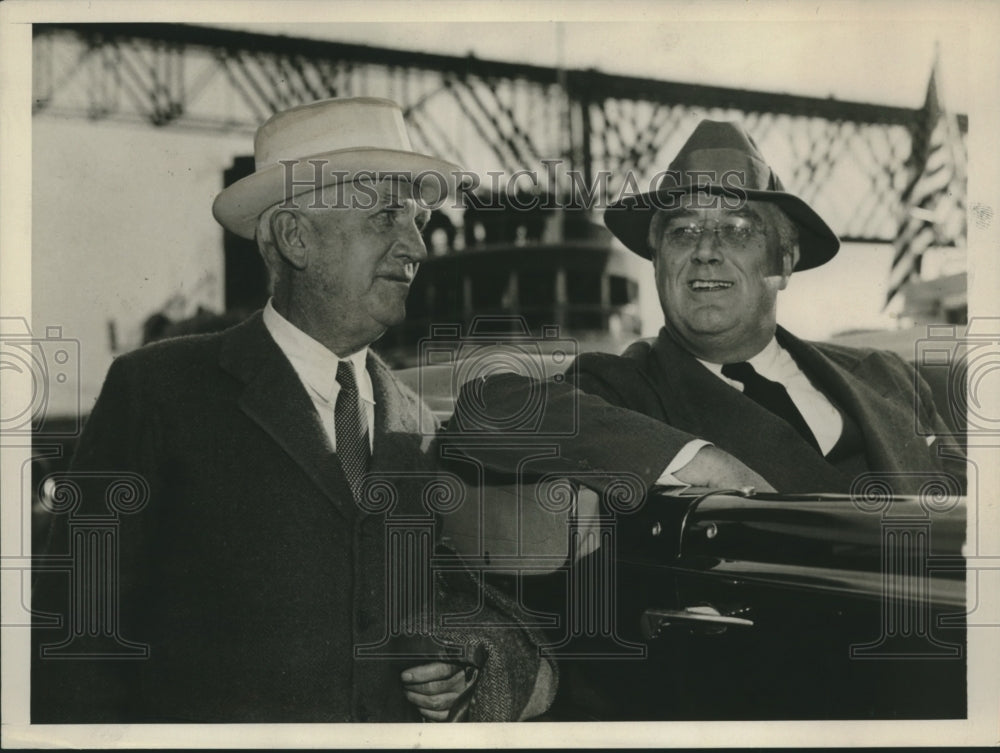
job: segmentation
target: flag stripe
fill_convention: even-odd
[[[913,139],[914,175],[903,195],[904,206],[890,270],[886,306],[895,298],[910,279],[919,272],[922,255],[945,233],[942,199],[950,194],[949,189],[959,177],[953,158],[954,150],[949,148],[949,140],[956,138],[957,130],[949,127],[948,117],[938,102],[936,81],[937,65],[936,59],[929,80],[920,126]]]

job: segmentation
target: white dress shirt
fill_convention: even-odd
[[[337,397],[341,388],[336,379],[340,358],[320,343],[296,327],[275,310],[270,299],[263,310],[263,323],[275,342],[290,362],[316,408],[332,451],[336,452],[335,407]],[[366,367],[367,347],[343,359],[352,363],[359,395],[366,416],[370,448],[373,452],[373,434],[375,403],[371,379]]]
[[[843,417],[822,392],[815,388],[787,351],[773,337],[764,349],[747,362],[763,377],[782,384],[814,435],[824,456],[835,446],[843,430]],[[673,486],[685,486],[673,475],[690,462],[699,449],[712,443],[698,439],[687,443],[674,457],[658,480],[658,484]],[[710,371],[733,388],[743,391],[744,386],[741,382],[727,378],[721,373],[722,365],[697,359]]]

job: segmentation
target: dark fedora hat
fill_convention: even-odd
[[[764,159],[753,140],[741,126],[735,123],[702,120],[666,170],[656,191],[628,196],[609,206],[604,215],[604,223],[630,250],[646,258],[652,258],[647,235],[654,211],[679,207],[680,196],[701,192],[725,197],[735,204],[748,200],[771,202],[779,207],[798,228],[800,257],[794,270],[799,271],[819,266],[830,260],[839,250],[839,240],[831,229],[805,201],[785,191],[781,181]]]

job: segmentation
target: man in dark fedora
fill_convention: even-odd
[[[944,447],[938,438],[950,435],[923,381],[914,382],[912,369],[894,353],[804,342],[776,323],[777,299],[794,272],[820,267],[837,253],[840,243],[831,229],[804,201],[786,191],[747,133],[737,124],[702,120],[665,173],[657,191],[624,198],[606,210],[605,225],[633,252],[651,261],[665,323],[657,338],[634,343],[622,355],[582,354],[569,370],[573,378],[546,386],[545,420],[564,423],[563,410],[579,410],[580,430],[575,438],[562,440],[561,458],[544,461],[547,469],[571,472],[582,462],[592,468],[637,474],[645,483],[800,492],[846,492],[861,472],[882,471],[897,492],[915,492],[926,480],[914,472],[946,472],[962,479],[965,461],[957,449]],[[502,373],[476,385],[476,397],[490,414],[505,415],[523,402],[524,378]]]
[[[648,490],[656,485],[784,492],[850,492],[856,480],[871,472],[896,493],[916,493],[932,476],[957,493],[964,485],[964,455],[941,439],[951,434],[934,405],[929,388],[902,359],[891,353],[803,341],[776,323],[777,301],[794,272],[820,267],[838,253],[839,241],[830,228],[804,201],[786,191],[745,130],[735,123],[701,121],[666,171],[657,191],[625,198],[606,210],[605,225],[633,252],[651,261],[665,323],[657,338],[636,342],[620,355],[590,353],[579,356],[562,379],[548,381],[542,394],[530,379],[513,374],[497,374],[464,388],[455,410],[461,425],[481,416],[512,416],[535,394],[546,395],[538,433],[560,451],[513,466],[521,458],[485,445],[466,451],[493,469],[527,478],[555,473],[588,485],[597,476],[639,478]],[[807,675],[815,666],[803,661],[795,680],[778,686],[761,674],[779,662],[810,656],[811,647],[793,650],[798,637],[783,635],[785,642],[765,646],[744,635],[688,653],[692,644],[666,640],[650,647],[661,661],[566,661],[557,709],[569,718],[644,719],[775,717],[840,713],[866,689],[853,687],[846,696],[833,678]],[[611,584],[618,592],[594,602],[642,605],[642,584],[634,580]],[[611,572],[608,566],[590,564],[580,572]],[[636,620],[620,627],[635,640]],[[577,426],[572,437],[559,428]]]
[[[256,241],[269,272],[273,295],[264,309],[226,332],[163,340],[114,361],[80,440],[67,482],[81,492],[74,520],[108,520],[109,481],[131,483],[136,510],[113,517],[116,537],[96,563],[108,576],[97,580],[85,562],[70,573],[40,573],[33,596],[36,613],[63,614],[62,629],[36,626],[32,722],[319,722],[519,719],[543,711],[553,691],[552,675],[540,660],[531,632],[505,616],[503,599],[459,570],[429,580],[424,570],[433,547],[433,516],[423,500],[436,471],[421,427],[433,420],[417,396],[400,383],[368,346],[404,317],[408,288],[427,253],[420,233],[430,214],[420,197],[419,176],[432,175],[434,191],[449,183],[456,166],[412,150],[399,106],[385,99],[328,99],[278,113],[261,126],[255,138],[256,171],[219,194],[212,210],[223,227]],[[430,618],[444,611],[474,612],[479,606],[486,629],[440,631]],[[390,534],[409,519],[428,524],[414,533],[425,557],[406,560]],[[58,527],[49,553],[58,557],[82,545],[71,528]],[[406,633],[417,642],[407,646],[391,640],[413,624],[427,628]]]

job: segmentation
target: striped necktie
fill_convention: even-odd
[[[335,406],[336,453],[356,499],[360,492],[360,482],[367,471],[370,453],[370,447],[366,415],[362,410],[352,362],[340,359],[336,377],[340,387]]]
[[[767,379],[756,372],[752,365],[746,362],[723,365],[721,371],[724,376],[743,383],[745,395],[788,423],[822,455],[817,440],[800,412],[790,397],[785,387],[780,383]]]

